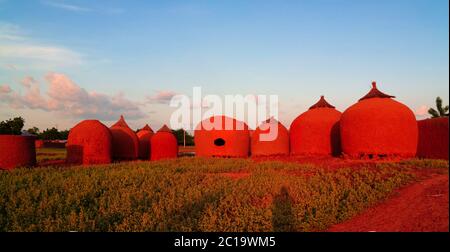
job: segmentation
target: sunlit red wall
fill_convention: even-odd
[[[305,112],[296,118],[292,123],[290,127],[290,150],[292,155],[306,155],[310,154],[317,155],[338,155],[340,152],[340,142],[339,121],[341,116],[340,112],[333,108],[314,108]]]
[[[141,130],[137,133],[136,134],[139,140],[139,155],[138,155],[140,159],[147,160],[150,158],[150,153],[151,145],[150,141],[151,139],[154,134],[152,131],[145,130]]]
[[[413,112],[405,105],[390,98],[372,98],[362,100],[351,106],[342,114],[340,122],[340,129],[343,152],[347,155],[355,157],[370,155],[413,157],[416,153],[418,138],[418,126]]]
[[[32,166],[36,164],[35,137],[31,136],[5,135],[0,135],[0,169],[10,170],[16,167],[25,166]]]
[[[449,117],[440,117],[442,118],[437,118],[422,120],[418,121],[419,134],[419,138],[417,152],[417,156],[422,158],[445,159],[449,159]]]
[[[150,142],[150,160],[157,160],[175,158],[178,156],[178,144],[177,140],[175,136],[172,132],[168,130],[166,126],[161,129],[155,134],[151,137]]]
[[[194,134],[195,148],[196,155],[202,157],[248,157],[250,149],[250,135],[248,127],[245,123],[236,120],[236,119],[224,116],[216,116],[205,120],[204,123],[217,123],[220,129],[214,129],[210,130],[201,123],[197,126]],[[224,144],[220,146],[216,145],[215,141],[222,138]],[[225,128],[226,124],[232,125],[230,131]],[[242,124],[242,128],[236,127]],[[222,124],[220,128],[220,123]]]
[[[110,131],[112,135],[112,141],[113,159],[120,160],[130,160],[137,159],[138,155],[139,141],[134,131],[129,128],[125,121],[122,115],[120,119],[117,123],[110,127]]]
[[[258,127],[251,135],[251,156],[259,156],[282,155],[289,155],[289,133],[285,126],[280,123],[280,122],[276,121],[271,123],[264,122],[262,126]],[[275,139],[271,141],[263,141],[260,137],[261,135],[265,135],[269,134],[270,129],[268,126],[270,125],[277,127],[277,135]]]
[[[67,162],[74,164],[106,164],[112,162],[112,137],[110,131],[107,127],[97,120],[84,120],[76,125],[70,130],[66,147],[67,149]]]

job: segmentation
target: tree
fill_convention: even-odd
[[[9,135],[21,135],[22,132],[21,132],[24,125],[24,119],[21,117],[15,117],[15,118],[7,120],[0,122],[0,134]]]
[[[184,129],[179,129],[177,130],[172,130],[173,134],[175,135],[177,139],[178,145],[182,145],[184,144],[184,136],[185,138],[186,140],[186,146],[193,146],[194,144],[194,139],[192,135],[187,132],[186,132],[185,136],[184,135]]]
[[[54,127],[50,128],[52,129],[48,129],[48,128],[41,133],[41,138],[44,140],[57,140],[61,139],[60,134],[60,132]]]
[[[429,109],[428,112],[432,117],[433,118],[448,116],[449,116],[448,110],[449,112],[449,107],[448,105],[444,107],[442,105],[442,99],[439,97],[437,97],[436,100],[436,106],[437,110],[436,110],[432,108]]]
[[[67,140],[68,138],[69,130],[62,130],[64,131],[60,131],[60,140]]]
[[[29,133],[37,136],[41,133],[40,132],[39,128],[35,127],[31,127],[33,128],[30,128],[26,131]]]

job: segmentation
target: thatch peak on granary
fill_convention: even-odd
[[[322,95],[317,103],[316,103],[309,108],[309,109],[322,108],[336,108],[330,104],[325,100],[324,95]]]
[[[267,119],[262,123],[267,123],[265,124],[269,123],[273,123],[273,124],[278,123],[278,120],[274,118],[276,117],[271,116],[271,117]]]
[[[372,84],[372,88],[365,96],[358,100],[360,101],[365,99],[376,98],[395,98],[395,96],[389,95],[382,92],[377,89],[377,85],[375,81],[373,81]]]
[[[129,127],[124,118],[123,115],[121,115],[119,120],[114,124],[110,127],[124,127],[129,128]]]
[[[152,128],[147,124],[141,129],[139,130],[142,131],[147,131],[154,132]]]
[[[157,131],[160,132],[170,132],[171,133],[172,132],[170,128],[166,125],[165,124]]]

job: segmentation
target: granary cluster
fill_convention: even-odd
[[[127,125],[122,115],[119,120],[109,128],[97,120],[84,120],[71,129],[69,133],[67,145],[67,162],[73,164],[103,164],[110,163],[115,160],[133,160],[137,159],[148,160],[156,160],[177,157],[178,151],[177,140],[169,128],[164,125],[155,135],[150,126],[146,125],[136,133]]]
[[[379,91],[374,81],[371,90],[356,103],[341,113],[325,100],[324,96],[307,111],[298,116],[291,124],[289,131],[279,122],[272,118],[264,122],[254,131],[250,131],[247,125],[232,118],[216,116],[202,122],[195,130],[195,148],[197,156],[241,157],[254,156],[287,155],[320,155],[345,156],[353,158],[413,157],[417,155],[421,157],[448,159],[448,118],[433,119],[417,122],[413,112],[405,105],[393,99],[395,97]],[[223,122],[232,120],[234,124],[244,124],[244,128],[231,130],[217,129],[206,129],[201,125],[205,122],[212,123],[219,118]],[[278,134],[276,138],[270,141],[260,141],[260,134],[268,132],[267,124],[272,124],[278,127]],[[433,150],[438,146],[439,150]]]
[[[249,129],[248,125],[233,118],[222,116],[214,116],[203,121],[195,128],[194,138],[196,155],[202,157],[235,157],[289,155],[323,155],[344,156],[352,158],[413,157],[448,159],[448,117],[416,121],[414,114],[407,106],[393,99],[395,97],[379,91],[374,81],[371,90],[342,113],[337,110],[322,97],[305,112],[299,115],[291,124],[289,129],[273,118],[268,119],[254,130]],[[67,162],[73,164],[106,164],[116,160],[158,160],[178,157],[178,142],[172,131],[165,125],[155,133],[147,124],[136,133],[130,128],[122,115],[119,120],[109,128],[97,120],[84,120],[73,127],[70,131],[67,143]],[[35,138],[31,136],[0,135],[0,169],[12,169],[18,166],[31,166],[36,165]],[[278,133],[268,141],[260,138],[275,127]]]

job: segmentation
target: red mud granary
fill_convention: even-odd
[[[305,112],[299,116],[291,123],[290,130],[290,151],[292,155],[307,155],[311,154],[316,155],[339,155],[341,151],[340,145],[339,122],[342,113],[337,110],[325,100],[324,96],[321,96],[320,100]]]
[[[395,97],[383,93],[378,90],[375,82],[373,82],[371,91],[358,102],[347,109],[342,115],[340,123],[340,128],[342,147],[344,153],[349,156],[354,157],[366,157],[370,158],[375,157],[395,156],[402,157],[411,157],[415,156],[418,142],[418,126],[414,114],[407,106],[392,99]]]
[[[418,121],[419,136],[417,152],[417,156],[422,158],[445,159],[449,159],[449,117],[442,117],[440,118],[435,118],[422,120]]]
[[[175,158],[178,156],[178,144],[177,140],[175,136],[169,128],[165,124],[162,128],[157,131],[157,133],[152,136],[150,140],[150,160],[155,160]]]
[[[113,158],[117,160],[132,160],[137,158],[138,156],[139,141],[134,131],[130,129],[122,115],[119,120],[115,124],[110,127],[110,131],[112,135],[112,142]]]
[[[154,134],[153,130],[150,128],[148,124],[146,124],[142,129],[137,132],[137,136],[139,140],[139,158],[144,160],[148,160],[150,157],[150,148],[151,148],[150,144],[150,140],[151,138]]]
[[[195,149],[196,155],[202,157],[248,157],[250,146],[250,135],[248,127],[245,123],[229,117],[223,116],[215,116],[201,122],[196,128],[194,133]]]
[[[27,166],[34,166],[36,163],[35,136],[6,135],[0,135],[0,169],[10,170],[16,167]]]
[[[273,118],[271,118],[262,123],[251,135],[251,155],[254,156],[285,155],[289,155],[289,133],[285,126]],[[276,131],[272,130],[270,129],[276,129]]]
[[[82,164],[86,165],[93,164],[104,164],[111,163],[112,159],[112,138],[110,130],[98,120],[84,120],[76,125],[70,130],[66,147],[67,149],[67,163],[76,164]]]

